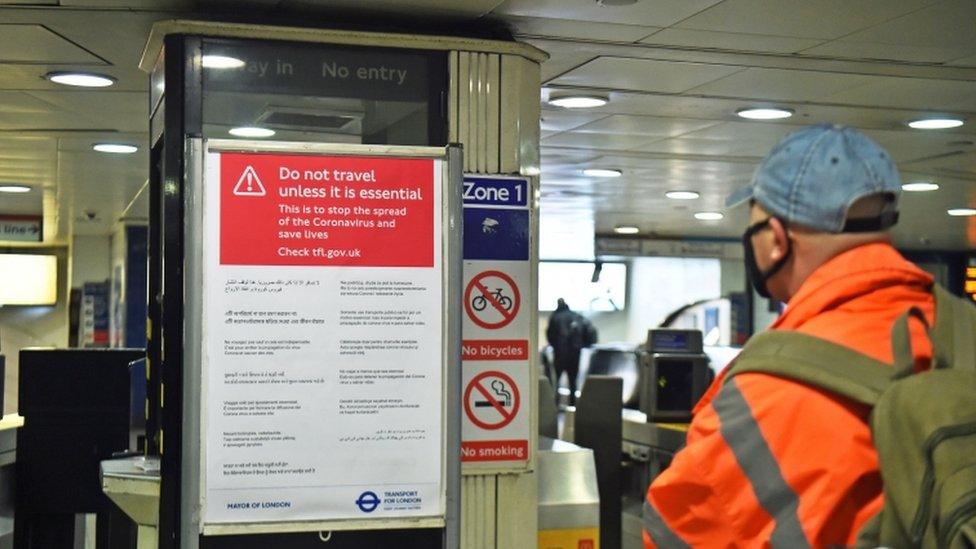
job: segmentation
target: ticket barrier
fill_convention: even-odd
[[[687,424],[683,423],[660,423],[648,422],[645,414],[637,410],[624,409],[622,414],[621,437],[622,456],[621,463],[621,509],[622,549],[642,549],[642,508],[647,489],[652,480],[669,465],[675,453],[684,446]]]
[[[622,415],[622,512],[623,548],[641,549],[642,508],[647,488],[652,480],[669,465],[673,456],[684,444],[687,427],[695,405],[704,393],[714,377],[702,345],[702,332],[697,330],[655,329],[649,331],[647,341],[640,353],[639,410],[625,409]]]
[[[538,549],[599,549],[600,515],[600,503],[593,451],[568,442],[540,436],[538,463],[539,495],[538,522],[539,526]]]
[[[591,376],[587,378],[577,409],[567,412],[563,436],[583,446],[594,448],[620,448],[620,452],[597,458],[597,471],[602,503],[603,548],[642,549],[642,507],[647,488],[652,480],[669,465],[674,455],[683,445],[692,410],[714,377],[708,356],[703,352],[701,331],[656,329],[649,332],[647,342],[638,352],[639,374],[636,409],[620,406],[625,382],[617,376]]]

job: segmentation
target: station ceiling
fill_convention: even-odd
[[[137,66],[150,26],[156,20],[251,13],[257,22],[266,14],[309,13],[327,24],[331,16],[433,21],[444,28],[482,23],[507,27],[519,38],[551,54],[542,69],[542,254],[544,258],[592,258],[592,236],[620,225],[635,225],[645,234],[667,236],[738,237],[745,223],[745,211],[725,211],[724,198],[747,183],[758,161],[779,138],[805,124],[826,121],[858,126],[890,150],[907,181],[933,180],[942,188],[930,193],[906,193],[902,202],[903,220],[896,234],[900,246],[916,249],[971,249],[976,247],[976,218],[947,217],[947,208],[976,207],[976,4],[971,0],[642,0],[628,6],[599,5],[595,0],[62,0],[0,0],[0,182],[26,183],[43,190],[22,195],[0,194],[0,214],[43,212],[53,241],[66,241],[73,235],[107,235],[119,218],[145,219],[147,205],[141,190],[147,177],[147,77]],[[88,70],[111,75],[119,81],[112,88],[92,90],[59,86],[42,78],[50,71]],[[738,108],[775,105],[796,111],[791,119],[768,122],[746,121],[736,116]],[[549,98],[574,93],[605,96],[609,103],[599,108],[571,110],[549,105]],[[954,115],[968,120],[961,128],[933,131],[912,130],[906,121],[936,115]],[[132,155],[108,155],[90,150],[93,143],[106,141],[139,143],[141,151]],[[583,176],[583,168],[621,169],[622,177],[605,179]],[[700,199],[678,202],[664,197],[671,190],[696,191]],[[724,211],[723,221],[702,222],[693,217],[697,211]]]

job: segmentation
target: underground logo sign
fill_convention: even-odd
[[[378,507],[381,502],[380,498],[373,491],[364,491],[355,502],[361,511],[365,513],[371,513]]]

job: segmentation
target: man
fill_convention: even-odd
[[[646,547],[827,547],[853,545],[859,529],[881,509],[883,501],[877,454],[873,447],[866,407],[797,382],[758,373],[743,373],[726,382],[721,376],[698,404],[685,447],[649,488],[644,508],[644,539]],[[891,158],[880,146],[852,128],[820,124],[794,132],[777,145],[761,163],[745,196],[751,203],[750,224],[743,237],[747,270],[758,293],[787,302],[786,311],[770,329],[792,330],[821,338],[892,364],[891,329],[896,318],[915,305],[931,320],[935,315],[930,276],[901,257],[891,245],[887,230],[896,222],[900,178]],[[920,323],[910,326],[916,365],[927,364],[932,348]]]
[[[566,372],[570,391],[569,404],[575,406],[576,396],[577,380],[579,372],[579,361],[582,348],[591,346],[597,339],[596,329],[588,319],[570,309],[563,298],[559,298],[557,302],[557,308],[550,317],[546,333],[547,339],[553,350],[554,358],[553,363],[555,375],[554,385],[557,389],[562,372]]]

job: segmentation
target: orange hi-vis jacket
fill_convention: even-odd
[[[858,529],[881,509],[883,502],[881,477],[868,423],[869,408],[796,382],[759,373],[743,373],[724,384],[721,375],[698,404],[684,447],[670,465],[649,487],[643,511],[645,547],[776,547],[783,548],[822,547],[854,544]],[[818,268],[803,284],[771,329],[798,331],[840,344],[887,363],[893,363],[890,331],[895,320],[913,306],[919,307],[931,323],[935,316],[930,275],[904,259],[889,244],[873,243],[844,252]],[[927,364],[933,350],[921,323],[912,323],[912,341],[917,367]]]

